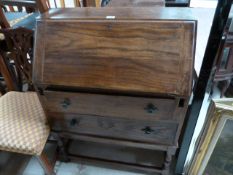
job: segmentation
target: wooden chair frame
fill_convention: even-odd
[[[1,7],[0,10],[0,24],[1,28],[10,28],[10,25],[4,14],[3,10],[3,6],[0,6]]]
[[[21,12],[23,11],[23,7],[25,7],[26,11],[26,12],[30,13],[35,12],[37,8],[36,5],[36,1],[34,0],[1,0],[0,5],[5,5],[3,6],[7,5],[9,8],[11,12],[15,12],[15,10],[14,6],[17,7],[17,11]]]

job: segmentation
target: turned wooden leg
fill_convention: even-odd
[[[161,174],[164,175],[169,175],[170,171],[170,167],[172,160],[172,156],[175,155],[177,147],[173,146],[169,147],[166,153],[165,164],[164,162],[164,167]]]
[[[168,151],[166,154],[165,164],[164,162],[164,168],[162,172],[162,175],[169,175],[170,166],[172,158],[172,156]]]
[[[39,162],[43,168],[46,175],[56,175],[55,171],[54,173],[54,168],[52,167],[54,167],[49,161],[47,156],[43,153],[39,156],[37,156],[37,158],[39,161]]]
[[[54,133],[53,131],[52,136],[56,139],[59,151],[60,152],[62,157],[62,161],[67,162],[69,162],[69,159],[65,149],[64,143],[58,133]]]
[[[229,88],[231,81],[231,79],[224,81],[224,86],[221,92],[221,99],[225,94],[226,90]]]

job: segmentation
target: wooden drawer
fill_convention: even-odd
[[[139,142],[143,142],[163,144],[170,145],[174,144],[174,141],[178,127],[178,123],[173,122],[155,121],[145,121],[124,119],[92,116],[82,115],[78,115],[66,114],[62,117],[55,118],[58,116],[54,113],[50,114],[52,121],[52,126],[53,130],[70,132],[80,134],[117,139],[129,140]]]
[[[65,113],[75,114],[90,115],[110,117],[114,117],[132,119],[158,120],[169,120],[173,119],[173,114],[177,105],[177,101],[174,99],[150,98],[135,97],[121,96],[103,95],[97,94],[77,93],[59,92],[49,91],[45,91],[44,96],[44,100],[47,111],[51,113],[59,113],[62,115]]]

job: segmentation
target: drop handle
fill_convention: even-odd
[[[65,98],[61,103],[62,107],[66,109],[67,108],[71,105],[70,99],[69,98]]]
[[[76,119],[71,119],[70,124],[70,126],[74,127],[77,123],[78,123]]]
[[[144,131],[145,134],[150,134],[155,131],[152,129],[150,128],[152,127],[147,126],[144,128],[140,130]]]
[[[155,113],[157,110],[158,112],[158,110],[157,106],[156,108],[154,104],[150,103],[144,108],[147,112],[148,113],[152,114]]]

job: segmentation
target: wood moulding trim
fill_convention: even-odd
[[[156,150],[164,151],[168,151],[168,150],[173,153],[174,156],[175,152],[176,148],[177,150],[178,144],[174,145],[160,145],[145,143],[134,142],[121,140],[113,139],[109,139],[98,137],[91,136],[85,135],[74,134],[69,132],[58,132],[58,134],[62,137],[69,138],[73,138],[77,140],[87,141],[91,141],[100,143],[113,144],[117,145],[121,145],[125,146],[126,145],[130,147],[134,147],[147,149]],[[174,151],[171,151],[172,150]]]

